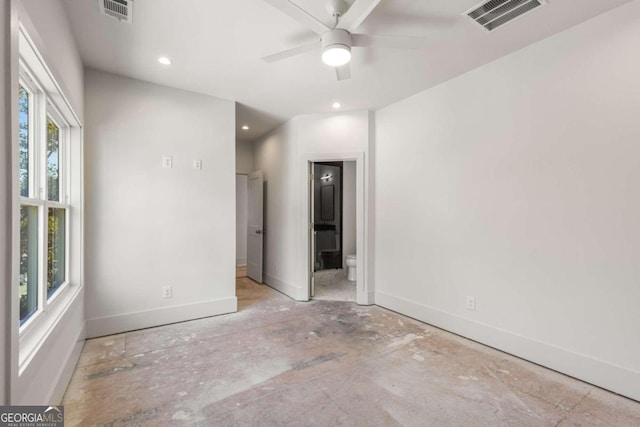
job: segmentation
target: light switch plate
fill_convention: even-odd
[[[475,297],[471,296],[467,296],[466,299],[466,309],[474,311],[476,308],[476,304]]]
[[[172,168],[173,166],[173,160],[171,156],[165,156],[162,158],[162,162],[163,168]]]
[[[166,287],[162,287],[162,298],[172,298],[172,287],[170,286],[164,286]]]

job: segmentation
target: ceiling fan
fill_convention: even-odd
[[[369,15],[382,0],[356,0],[350,5],[344,0],[329,0],[328,9],[335,21],[334,27],[329,27],[291,1],[287,0],[264,0],[269,4],[281,11],[321,36],[318,41],[261,58],[266,62],[271,63],[321,48],[322,52],[322,59],[324,63],[335,68],[338,80],[345,80],[351,77],[349,63],[351,59],[351,47],[360,47],[412,49],[420,49],[424,44],[424,39],[412,37],[378,36],[352,33]]]

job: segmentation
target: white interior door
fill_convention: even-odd
[[[236,266],[238,267],[242,266],[246,267],[247,263],[247,238],[248,216],[248,175],[236,174]]]
[[[247,273],[248,277],[259,283],[262,283],[263,277],[263,239],[264,235],[263,224],[263,186],[264,178],[262,170],[251,173],[248,177],[248,217],[247,240]]]

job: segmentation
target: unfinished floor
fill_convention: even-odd
[[[87,342],[63,402],[68,426],[172,425],[215,426],[240,425],[403,426],[640,426],[640,403],[627,399],[375,306],[364,307],[349,303],[320,301],[297,303],[266,286],[258,285],[246,278],[238,278],[239,313],[204,319],[91,340]]]

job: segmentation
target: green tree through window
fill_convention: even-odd
[[[19,86],[19,142],[19,172],[20,194],[23,197],[29,197],[29,107],[30,97],[28,92],[21,86]]]
[[[47,268],[47,293],[49,297],[65,282],[65,258],[66,260],[65,245],[66,211],[64,208],[60,209],[51,207],[48,211],[48,233]]]
[[[47,121],[47,188],[48,200],[53,201],[61,201],[59,196],[60,190],[59,170],[60,140],[60,129],[50,118]]]
[[[26,321],[38,310],[38,208],[34,206],[21,206],[20,213],[20,284],[19,292],[20,296],[20,321],[22,325]]]

